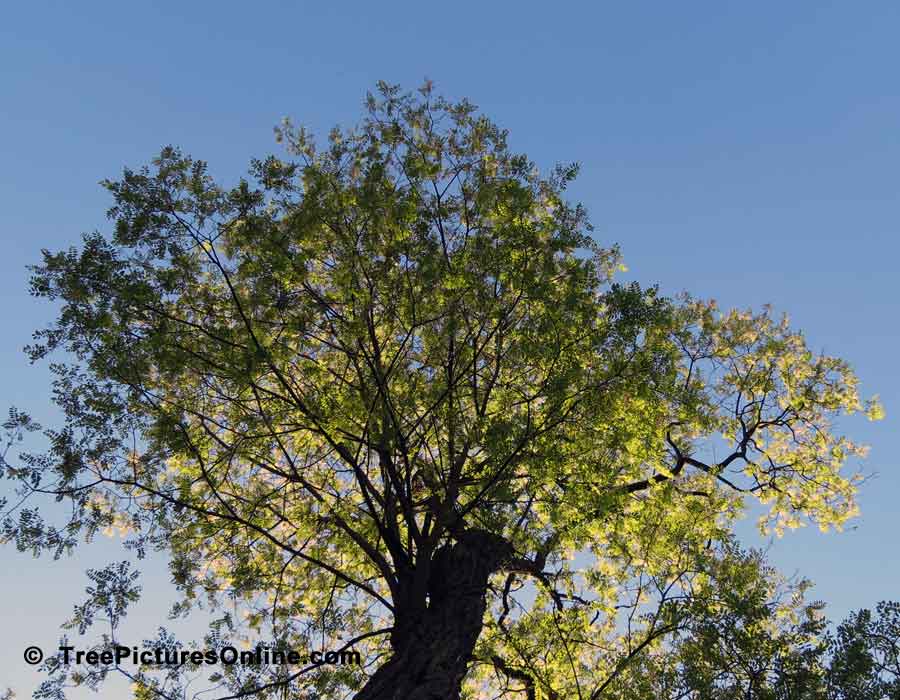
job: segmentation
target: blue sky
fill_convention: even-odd
[[[773,543],[772,560],[788,573],[798,571],[816,581],[814,597],[827,600],[832,617],[900,594],[900,567],[895,544],[900,477],[893,442],[898,426],[900,375],[897,371],[900,234],[900,95],[895,74],[900,61],[900,5],[891,2],[497,3],[459,1],[454,3],[34,3],[9,4],[0,25],[0,286],[5,313],[0,359],[2,411],[12,403],[51,423],[47,368],[29,367],[20,349],[52,310],[28,296],[26,265],[37,261],[40,249],[76,245],[81,232],[104,227],[108,198],[97,182],[148,160],[166,143],[209,161],[212,174],[232,182],[254,157],[278,151],[271,129],[285,115],[323,135],[333,123],[352,124],[360,116],[363,96],[380,78],[414,88],[427,76],[448,97],[468,97],[510,132],[510,143],[546,168],[559,161],[580,161],[583,172],[570,193],[589,207],[600,241],[621,243],[632,277],[673,294],[682,290],[732,306],[775,305],[805,331],[812,347],[849,358],[861,377],[864,394],[880,393],[889,417],[879,424],[854,423],[847,428],[874,447],[864,469],[879,473],[861,492],[862,515],[851,532],[825,536],[811,528]],[[29,698],[37,677],[20,659],[28,643],[53,648],[59,627],[87,582],[81,571],[122,557],[109,542],[99,542],[67,562],[36,561],[10,547],[0,548],[0,682]],[[159,557],[144,566],[146,595],[131,621],[134,637],[152,633],[170,598],[166,572]]]

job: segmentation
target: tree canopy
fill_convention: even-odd
[[[801,333],[771,311],[721,311],[713,301],[665,297],[654,287],[616,283],[620,250],[596,242],[585,210],[564,195],[578,168],[560,165],[547,174],[508,147],[507,134],[468,104],[382,84],[357,128],[332,130],[324,144],[287,122],[276,130],[289,155],[258,160],[235,187],[214,182],[204,163],[167,146],[151,165],[104,183],[113,197],[111,232],[85,235],[80,248],[45,253],[33,270],[31,292],[59,304],[59,317],[27,349],[33,361],[61,352],[52,395],[67,417],[64,426],[46,431],[50,450],[3,463],[23,495],[51,494],[69,506],[65,522],[52,524],[28,500],[4,520],[4,536],[24,550],[61,554],[102,530],[119,531],[139,553],[150,547],[168,551],[181,615],[202,601],[239,604],[245,620],[224,612],[211,630],[209,644],[238,636],[293,648],[357,648],[365,662],[361,667],[228,668],[210,680],[220,696],[402,698],[491,698],[508,689],[536,697],[603,699],[632,661],[670,637],[702,599],[709,604],[747,569],[731,546],[730,527],[752,500],[766,505],[761,527],[777,532],[811,522],[828,531],[856,514],[854,494],[861,478],[844,467],[866,451],[839,431],[841,414],[881,415],[877,401],[860,399],[857,379],[845,361],[811,351]],[[185,680],[133,669],[137,697],[186,693]],[[136,595],[126,569],[107,571],[108,590],[100,609],[121,608]],[[6,425],[11,437],[38,426],[15,410]]]

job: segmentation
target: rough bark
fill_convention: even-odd
[[[460,688],[482,627],[489,577],[511,557],[512,549],[508,542],[492,533],[479,530],[469,530],[461,534],[455,543],[446,545],[436,551],[430,562],[427,603],[419,613],[397,608],[394,634],[391,641],[395,651],[390,659],[378,669],[353,700],[459,700]]]

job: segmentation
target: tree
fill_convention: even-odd
[[[130,546],[168,550],[184,613],[203,596],[239,601],[248,615],[245,628],[225,614],[211,635],[265,633],[273,645],[357,648],[369,664],[362,669],[226,670],[215,678],[233,695],[337,696],[356,691],[356,699],[489,697],[504,688],[533,696],[598,698],[627,663],[678,627],[681,602],[702,586],[746,497],[769,505],[764,525],[779,532],[809,519],[827,531],[855,514],[856,477],[838,471],[847,459],[865,451],[833,429],[833,418],[865,410],[878,418],[878,403],[861,404],[855,376],[843,360],[811,353],[802,336],[770,312],[719,312],[714,302],[662,298],[656,288],[614,283],[619,251],[594,242],[585,210],[564,198],[577,166],[560,166],[544,177],[526,157],[509,151],[506,134],[468,104],[435,97],[429,84],[413,95],[382,83],[358,129],[332,131],[322,151],[307,132],[288,123],[277,130],[292,158],[254,161],[249,179],[229,188],[214,183],[205,165],[168,146],[149,167],[105,183],[112,195],[112,235],[87,234],[80,249],[48,253],[33,270],[32,293],[61,304],[58,318],[28,348],[33,361],[64,350],[71,361],[57,363],[54,396],[67,418],[64,428],[46,431],[51,449],[5,469],[26,495],[51,494],[71,505],[71,518],[54,527],[26,503],[3,527],[22,550],[66,552],[104,527],[130,531]],[[29,417],[13,411],[6,426],[12,435],[35,427]],[[138,688],[177,694],[171,687],[141,674]]]
[[[900,602],[884,601],[877,604],[875,617],[870,610],[864,609],[853,613],[839,625],[834,635],[830,637],[831,659],[827,676],[829,684],[829,700],[897,700],[900,696]]]

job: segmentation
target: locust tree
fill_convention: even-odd
[[[212,643],[234,634],[293,648],[356,648],[366,662],[359,668],[222,669],[212,677],[220,696],[400,698],[491,698],[503,693],[598,700],[627,664],[682,625],[685,601],[712,594],[730,571],[722,544],[749,500],[766,504],[762,527],[779,531],[811,521],[826,531],[854,515],[858,478],[841,467],[864,452],[834,425],[840,414],[880,413],[877,403],[860,401],[857,379],[844,360],[812,352],[801,334],[770,311],[721,311],[712,301],[664,297],[652,286],[616,283],[619,249],[595,240],[585,210],[565,198],[578,167],[561,165],[543,175],[528,158],[510,151],[506,133],[468,104],[381,84],[357,127],[333,130],[323,143],[288,122],[276,130],[287,155],[254,161],[249,175],[231,187],[215,182],[204,164],[169,146],[148,166],[105,183],[112,197],[109,231],[86,234],[79,248],[45,253],[30,282],[33,295],[58,303],[59,314],[27,350],[35,361],[59,352],[53,396],[66,415],[65,425],[48,431],[49,451],[6,460],[5,472],[26,498],[49,493],[67,505],[65,522],[50,522],[28,499],[6,519],[3,532],[23,549],[63,553],[102,529],[120,530],[138,552],[153,546],[169,553],[179,615],[205,599],[241,608],[245,620],[226,612],[211,632]],[[140,697],[190,692],[179,679],[131,668]],[[107,588],[104,605],[120,610],[132,596],[125,579]],[[12,434],[35,426],[15,411],[6,425]]]

